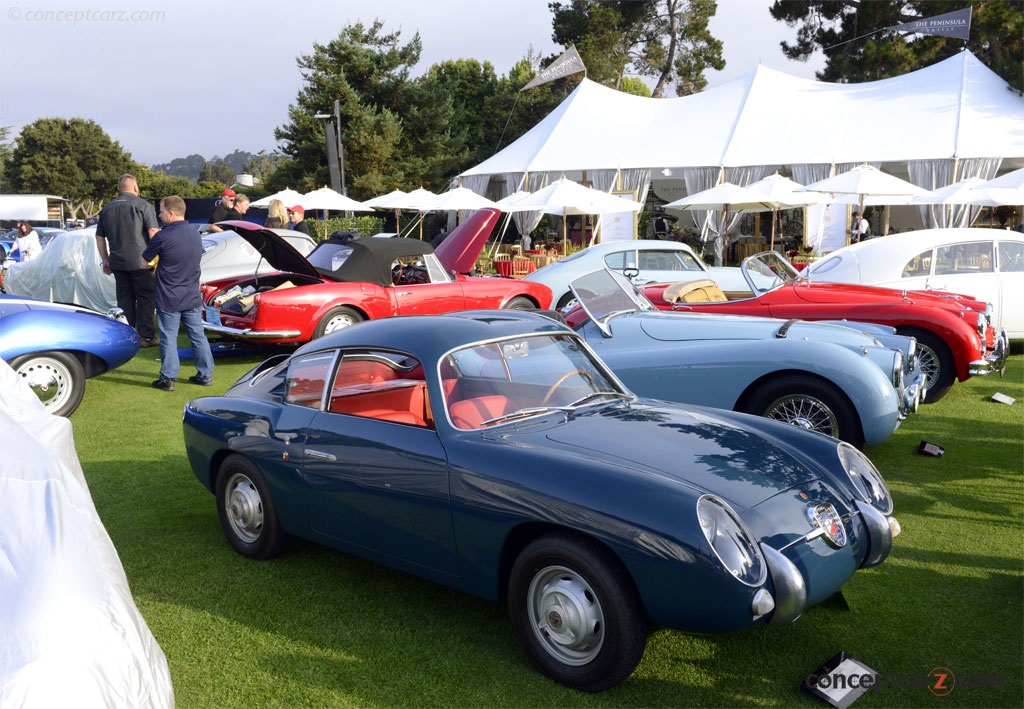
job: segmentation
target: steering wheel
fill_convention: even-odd
[[[402,278],[403,274],[403,267],[401,262],[396,260],[392,265],[391,273],[393,285],[401,285]]]
[[[592,375],[587,371],[579,369],[575,369],[564,374],[553,383],[543,398],[540,406],[546,406],[554,393],[558,388],[574,375],[579,375],[589,380],[592,386],[597,387],[596,383]]]

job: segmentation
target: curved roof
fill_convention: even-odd
[[[800,78],[761,66],[734,80],[690,96],[662,99],[640,97],[619,92],[586,79],[548,116],[507,148],[462,174],[473,175],[606,169],[879,162],[958,158],[1024,158],[1024,99],[967,50],[937,64],[897,77],[856,84],[835,84]]]

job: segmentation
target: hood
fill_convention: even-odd
[[[931,305],[957,311],[962,310],[966,307],[959,296],[943,292],[931,291],[905,291],[891,288],[854,284],[818,282],[813,280],[801,279],[795,283],[785,287],[792,287],[794,295],[804,302],[813,303],[858,304],[898,304],[904,301],[921,305]]]
[[[506,441],[523,436],[522,444],[537,445],[534,437],[541,436],[577,460],[591,459],[620,467],[637,475],[652,475],[677,482],[698,490],[717,494],[741,507],[752,507],[779,493],[821,477],[820,473],[803,465],[780,443],[765,433],[755,417],[726,414],[698,407],[679,408],[658,406],[647,402],[627,405],[591,407],[576,413],[565,424],[531,433],[502,433]]]
[[[54,303],[31,298],[13,295],[0,294],[0,316],[29,311],[51,311],[72,313],[77,312],[93,314],[105,317],[104,313],[82,306],[72,304]]]
[[[272,268],[279,271],[307,275],[318,279],[322,276],[310,262],[285,239],[273,231],[251,222],[235,220],[231,221],[219,222],[220,226],[232,229],[249,243]]]
[[[798,320],[788,320],[741,315],[726,315],[673,312],[649,312],[633,316],[642,318],[641,328],[652,339],[669,342],[718,341],[729,340],[760,340],[780,338],[803,339],[852,346],[876,346],[875,338],[851,327]],[[612,320],[612,333],[615,334],[615,320]]]
[[[462,274],[469,273],[475,267],[476,261],[497,222],[500,213],[497,209],[486,208],[475,211],[450,233],[435,249],[435,254],[440,262],[447,270]]]

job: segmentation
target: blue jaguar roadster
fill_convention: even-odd
[[[5,359],[54,415],[70,416],[78,407],[84,395],[86,379],[113,369],[132,359],[139,349],[139,337],[134,329],[119,319],[120,309],[114,309],[105,315],[83,307],[53,303],[11,295],[0,295],[0,358]]]
[[[200,482],[214,494],[221,528],[233,549],[250,558],[267,559],[282,553],[289,536],[305,538],[507,605],[518,640],[537,669],[560,683],[591,693],[613,687],[630,676],[644,653],[650,624],[687,631],[713,633],[794,621],[810,606],[834,594],[856,572],[885,560],[899,528],[885,482],[867,457],[848,444],[802,428],[745,414],[638,398],[624,387],[578,335],[557,321],[529,312],[495,310],[374,320],[330,334],[255,367],[222,396],[195,398],[184,410],[184,439],[190,465]]]

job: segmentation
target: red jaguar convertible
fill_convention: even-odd
[[[876,323],[896,327],[897,333],[917,338],[921,368],[928,378],[927,403],[935,402],[947,393],[955,381],[1003,370],[1008,344],[1005,332],[996,333],[991,323],[989,306],[968,296],[934,291],[906,291],[877,287],[835,283],[815,282],[805,274],[801,275],[777,252],[765,252],[746,258],[740,267],[752,293],[724,293],[713,286],[693,289],[689,284],[658,284],[642,287],[643,292],[660,309],[809,320],[845,320]]]
[[[550,289],[542,284],[495,277],[475,277],[463,275],[471,269],[500,214],[497,210],[487,209],[476,211],[449,235],[435,253],[428,242],[404,238],[330,238],[320,243],[306,258],[273,232],[249,222],[224,222],[247,240],[278,271],[251,276],[214,281],[204,285],[204,313],[206,332],[244,340],[278,344],[302,343],[364,320],[411,314],[439,314],[468,309],[548,309],[552,296]]]

